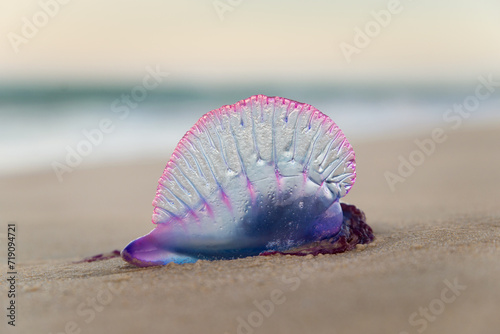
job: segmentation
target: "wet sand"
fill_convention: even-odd
[[[464,128],[447,134],[447,139],[408,176],[391,190],[384,175],[387,171],[397,173],[400,155],[407,158],[417,147],[413,140],[428,138],[430,133],[396,139],[352,142],[357,154],[358,180],[345,200],[364,210],[376,236],[374,243],[343,254],[308,257],[274,256],[178,265],[141,269],[130,266],[119,258],[89,263],[72,263],[85,257],[122,248],[131,240],[151,230],[152,199],[167,158],[91,169],[79,168],[59,182],[53,173],[4,178],[0,179],[0,209],[4,233],[8,222],[15,222],[17,227],[17,316],[15,329],[8,325],[4,314],[1,326],[3,333],[133,333],[141,332],[188,333],[498,333],[500,301],[500,127]],[[6,263],[3,259],[0,267],[3,310],[7,307]],[[2,235],[0,255],[5,256],[5,235]]]

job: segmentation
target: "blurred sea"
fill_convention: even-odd
[[[433,128],[439,126],[447,130],[451,126],[442,119],[445,112],[455,104],[461,104],[467,96],[473,95],[476,84],[462,86],[440,85],[341,85],[310,84],[306,86],[258,84],[207,87],[184,85],[172,87],[160,87],[149,92],[145,100],[128,105],[129,114],[124,118],[124,109],[117,113],[117,106],[127,106],[120,100],[123,94],[130,94],[132,86],[0,86],[0,176],[52,170],[52,162],[57,161],[64,164],[69,150],[74,149],[86,138],[82,132],[98,128],[102,119],[110,119],[113,131],[103,135],[101,143],[92,146],[91,153],[84,157],[78,168],[114,163],[122,163],[140,159],[148,160],[155,157],[168,161],[171,152],[184,133],[205,113],[226,104],[231,104],[255,94],[276,95],[311,104],[333,119],[351,141],[369,140],[381,137],[396,137],[403,134],[430,134]],[[464,124],[500,124],[500,93],[495,94],[481,102],[479,108],[471,113],[470,117],[462,120]]]

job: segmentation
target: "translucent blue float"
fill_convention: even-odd
[[[339,202],[350,190],[356,179],[354,151],[342,132],[332,120],[312,106],[283,98],[258,95],[207,113],[188,131],[178,144],[160,179],[154,202],[153,222],[157,225],[150,233],[131,242],[121,253],[124,260],[138,266],[164,265],[170,262],[181,263],[194,262],[198,259],[213,260],[279,253],[286,253],[299,255],[337,252],[351,249],[358,243],[367,243],[373,240],[372,230],[364,221],[364,214],[354,207]]]

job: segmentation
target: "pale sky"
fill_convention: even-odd
[[[388,79],[425,80],[458,80],[473,81],[478,75],[492,73],[500,75],[500,0],[401,0],[398,12],[392,15],[385,27],[376,22],[371,13],[386,10],[391,1],[349,1],[315,0],[311,1],[227,0],[168,1],[164,0],[58,0],[68,4],[53,5],[57,0],[0,0],[0,82],[59,81],[86,81],[111,82],[141,78],[145,67],[158,65],[178,81],[200,80],[211,81],[240,81],[259,79],[309,79],[326,81]],[[372,34],[369,45],[361,47],[347,61],[340,48],[342,42],[356,47],[354,40],[356,27],[365,30],[367,26],[381,30]],[[214,4],[230,6],[220,19]],[[54,17],[42,12],[41,3],[51,4],[48,9]],[[39,22],[35,32],[26,26]]]

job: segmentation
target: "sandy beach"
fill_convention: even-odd
[[[365,333],[475,333],[494,334],[500,331],[500,286],[500,128],[492,126],[479,128],[464,127],[446,132],[446,141],[434,144],[436,150],[391,190],[385,172],[398,173],[400,155],[407,160],[418,147],[414,141],[430,138],[431,132],[399,138],[351,142],[356,151],[358,179],[351,192],[344,200],[364,210],[376,236],[376,242],[348,253],[311,257],[273,256],[166,266],[141,269],[130,266],[119,258],[89,263],[72,263],[86,257],[123,248],[129,241],[151,230],[152,203],[157,183],[168,157],[104,167],[76,169],[60,183],[53,173],[0,178],[0,215],[2,222],[1,257],[5,258],[7,223],[16,222],[17,273],[15,328],[7,324],[7,260],[1,262],[2,333],[254,333],[312,333],[316,334]]]

